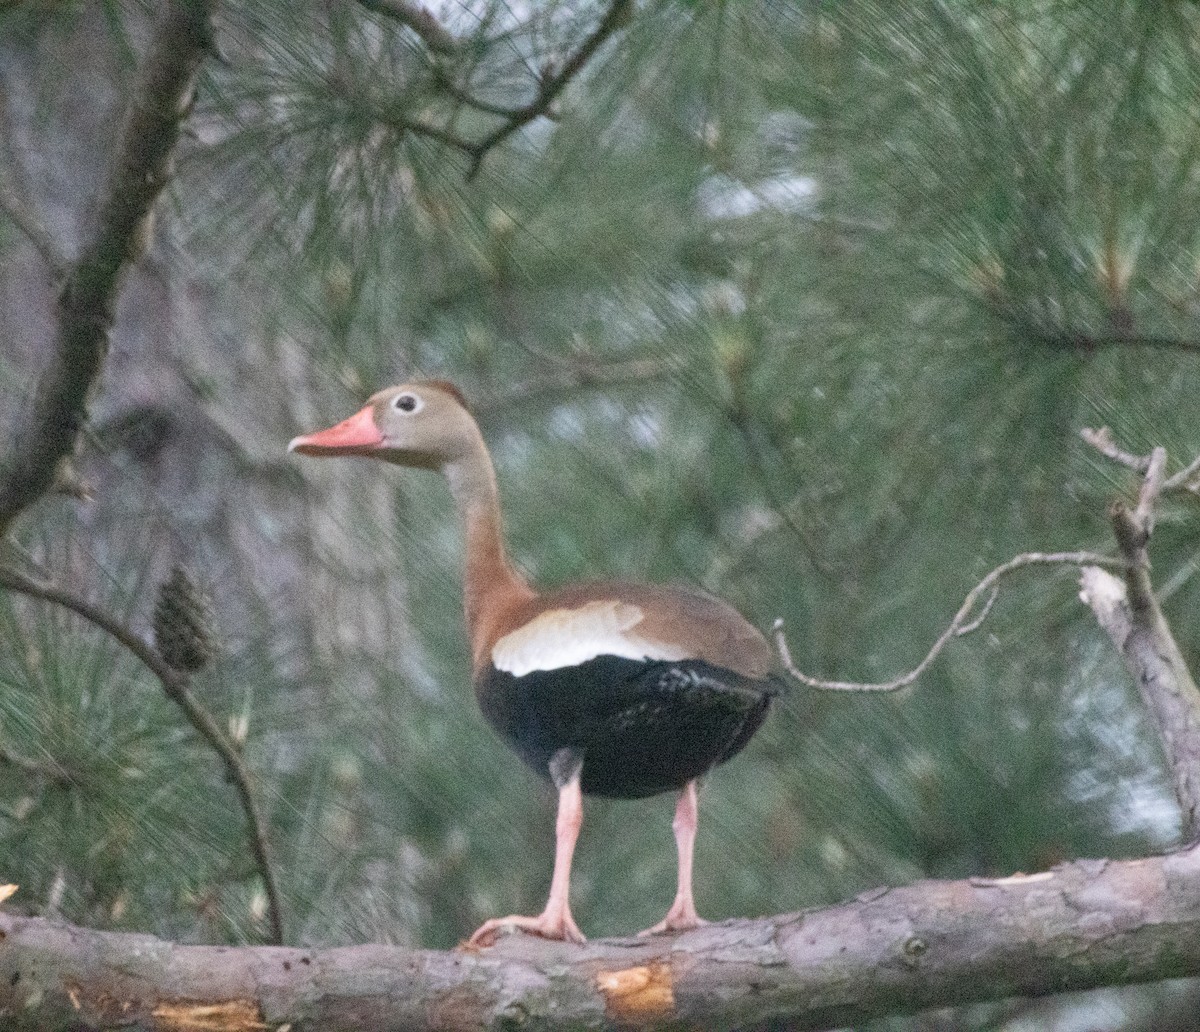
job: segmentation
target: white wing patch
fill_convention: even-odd
[[[604,654],[634,659],[677,660],[688,658],[688,651],[637,635],[635,628],[643,620],[643,611],[637,606],[615,600],[589,602],[577,608],[550,610],[542,613],[525,625],[500,638],[493,647],[491,656],[493,664],[497,669],[519,677],[534,671],[558,669],[578,665]]]

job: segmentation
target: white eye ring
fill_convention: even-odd
[[[419,397],[414,394],[408,393],[402,393],[395,398],[392,403],[394,409],[407,414],[412,414],[419,411],[423,407],[423,403]]]

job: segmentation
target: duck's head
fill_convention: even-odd
[[[463,396],[453,384],[443,381],[419,381],[387,388],[373,395],[360,411],[332,427],[296,437],[289,443],[288,450],[315,457],[363,456],[376,458],[411,467],[439,470],[476,452],[482,445],[480,433]]]

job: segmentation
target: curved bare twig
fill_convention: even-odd
[[[954,617],[918,665],[908,672],[886,682],[872,683],[827,680],[813,677],[802,672],[794,665],[786,639],[782,619],[776,620],[773,628],[776,645],[784,667],[791,676],[805,685],[821,690],[855,692],[891,692],[912,684],[926,671],[953,638],[964,636],[980,627],[994,603],[998,581],[1012,572],[1033,565],[1057,565],[1096,566],[1123,570],[1128,565],[1125,559],[1083,551],[1054,553],[1029,552],[1019,554],[991,571],[968,593]],[[971,615],[984,591],[993,592],[979,614],[972,620]]]

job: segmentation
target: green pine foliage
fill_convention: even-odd
[[[39,543],[48,512],[85,557],[125,553],[116,582],[160,582],[179,559],[197,565],[231,638],[196,683],[219,722],[238,731],[264,800],[294,940],[320,944],[377,940],[450,947],[488,916],[540,907],[551,869],[553,793],[489,732],[475,710],[460,614],[458,538],[445,488],[428,473],[285,459],[290,436],[346,416],[374,389],[413,375],[449,376],[472,398],[497,462],[514,558],[542,584],[605,575],[698,583],[726,597],[764,630],[782,616],[797,664],[814,675],[874,682],[912,668],[987,570],[1020,551],[1110,547],[1104,506],[1134,482],[1079,441],[1079,428],[1107,424],[1131,452],[1166,445],[1175,469],[1200,451],[1200,158],[1193,121],[1200,97],[1200,10],[1188,3],[774,2],[647,0],[542,117],[489,153],[469,180],[470,155],[411,127],[416,120],[477,140],[499,120],[446,94],[447,79],[496,105],[521,106],[592,29],[606,4],[477,4],[446,17],[463,50],[437,58],[404,26],[353,3],[228,2],[218,31],[226,63],[208,66],[154,256],[175,317],[123,314],[113,361],[144,371],[169,431],[150,452],[117,433],[147,399],[106,379],[82,459],[98,496],[85,510],[44,502],[21,524],[24,543],[61,578],[102,597],[148,632],[154,592],[128,592]],[[984,627],[951,647],[921,682],[897,695],[848,696],[793,688],[750,748],[704,786],[697,866],[698,905],[711,918],[821,906],[885,882],[1031,871],[1073,856],[1131,856],[1172,846],[1180,831],[1160,750],[1133,688],[1066,571],[1031,571],[1006,583]],[[145,928],[185,939],[251,940],[263,933],[261,895],[231,788],[159,688],[96,632],[24,600],[4,598],[0,619],[0,745],[68,772],[67,783],[0,763],[0,879],[21,882],[24,904],[91,924]],[[674,892],[669,799],[589,803],[576,864],[575,912],[589,935],[623,934],[657,921]],[[1154,575],[1185,653],[1200,660],[1200,504],[1168,505],[1153,546]],[[38,47],[64,62],[96,23],[80,10],[25,3],[0,17],[23,20],[0,54]],[[5,412],[27,393],[43,355],[31,349],[0,362]],[[4,73],[35,109],[61,103],[46,62]],[[78,70],[121,94],[132,73],[117,59]],[[121,31],[95,37],[119,54],[141,10],[108,6]],[[63,146],[51,124],[25,121],[26,145]],[[0,254],[19,254],[23,241],[0,220]],[[8,144],[3,159],[28,172],[37,161]],[[130,560],[134,525],[155,547]],[[1000,1019],[986,1008],[962,1019],[981,1029]],[[143,269],[128,290],[150,297]]]

